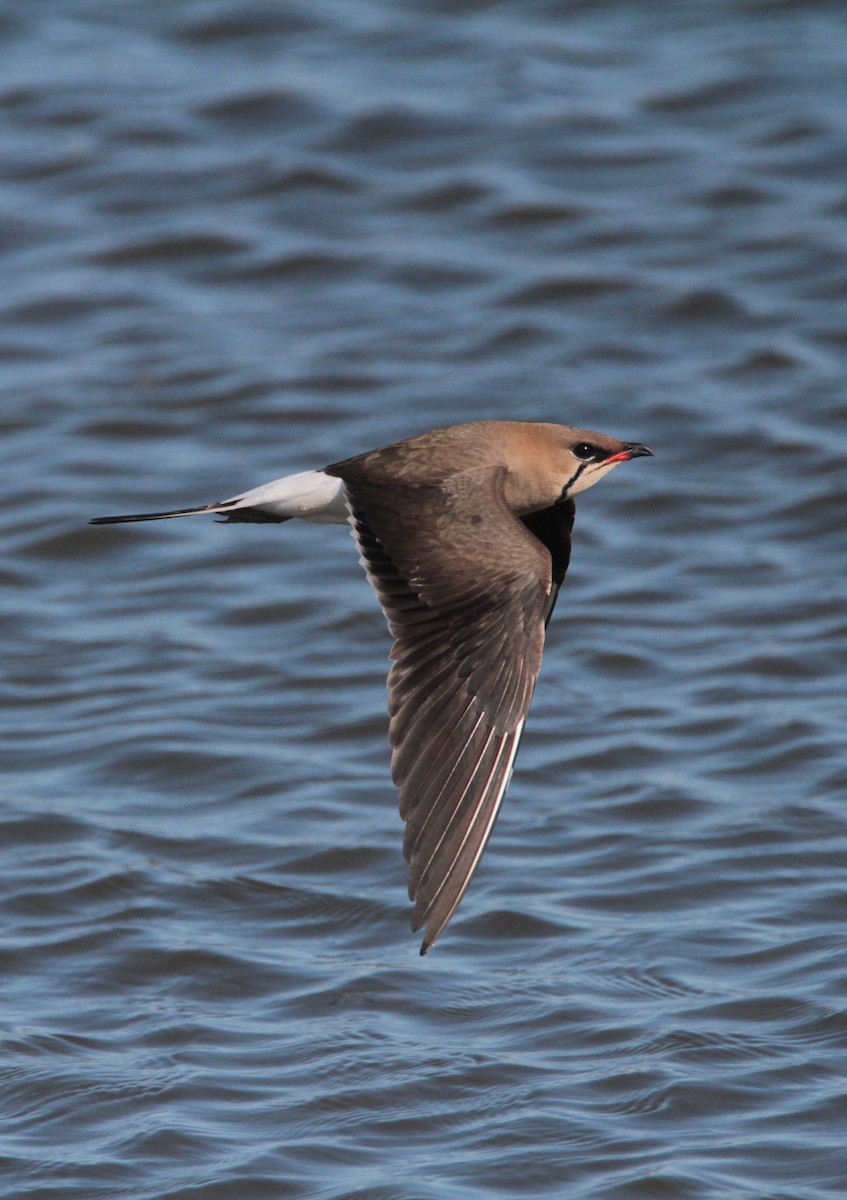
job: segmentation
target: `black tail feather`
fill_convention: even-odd
[[[256,507],[229,508],[238,501],[232,501],[224,503],[170,511],[153,513],[118,515],[93,518],[88,523],[92,525],[102,525],[157,520],[206,513],[220,514],[224,522],[243,523],[281,523],[291,519],[289,516],[272,514]]]
[[[242,507],[227,513],[221,513],[221,523],[282,523],[291,519],[291,516],[271,514],[259,508],[251,507]]]
[[[89,524],[97,525],[136,522],[163,519],[195,514],[215,512],[220,511],[221,505],[209,505],[171,511],[151,513],[108,516],[90,519]]]

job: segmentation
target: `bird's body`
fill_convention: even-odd
[[[452,916],[482,855],[506,789],[541,662],[545,630],[569,561],[574,497],[620,462],[651,453],[646,447],[563,425],[485,421],[439,429],[310,472],[284,477],[230,499],[199,508],[96,519],[94,523],[114,523],[215,512],[229,521],[283,522],[296,517],[321,523],[350,522],[365,569],[394,635],[389,686],[392,775],[400,791],[414,930],[426,926],[422,954],[430,948]]]

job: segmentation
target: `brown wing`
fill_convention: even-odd
[[[412,928],[427,927],[421,953],[427,952],[452,916],[483,853],[508,782],[540,664],[552,588],[550,554],[509,510],[503,496],[503,468],[481,468],[434,483],[390,486],[345,480],[355,533],[364,564],[395,637],[388,685],[393,778],[400,790],[400,812],[406,823],[404,852],[410,867],[409,892],[415,903]]]

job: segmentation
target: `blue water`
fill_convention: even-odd
[[[35,0],[0,7],[0,380],[3,693],[0,863],[0,1172],[9,1200],[465,1200],[534,1196],[590,1200],[839,1200],[847,1191],[845,576],[847,293],[847,14],[839,4],[729,0],[717,3],[256,2]],[[622,468],[579,501],[574,552],[509,796],[481,869],[445,936],[424,960],[409,929],[401,825],[388,772],[385,703],[388,633],[343,527],[225,527],[206,520],[89,529],[89,516],[201,503],[441,424],[486,417],[566,421],[651,445],[657,456]]]

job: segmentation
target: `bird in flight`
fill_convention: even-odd
[[[540,666],[546,629],[569,563],[575,498],[620,463],[652,453],[646,446],[559,424],[487,420],[438,429],[311,471],[286,476],[218,503],[173,511],[94,518],[93,525],[171,518],[203,513],[219,514],[230,522],[283,522],[296,517],[319,523],[350,523],[363,565],[394,636],[388,680],[392,777],[399,790],[414,930],[425,929],[421,955],[432,947],[457,908],[485,849],[509,780]]]

